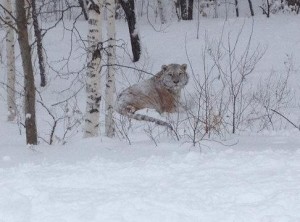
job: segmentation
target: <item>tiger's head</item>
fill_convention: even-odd
[[[164,87],[165,87],[170,90],[177,91],[181,90],[185,85],[187,85],[189,78],[187,71],[186,73],[187,65],[185,64],[181,64],[183,65],[177,64],[171,64],[167,65],[162,65],[161,75],[160,76],[160,80]]]

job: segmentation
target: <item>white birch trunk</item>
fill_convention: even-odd
[[[107,0],[106,6],[107,4],[108,22],[107,26],[108,48],[108,68],[106,77],[105,100],[105,132],[106,136],[111,137],[115,136],[114,135],[115,130],[113,116],[113,107],[115,99],[115,68],[114,64],[116,63],[116,42],[115,13],[115,0]]]
[[[158,10],[160,18],[162,24],[165,24],[166,22],[166,21],[163,8],[162,0],[157,0],[158,8]]]
[[[13,21],[11,16],[10,15],[12,12],[12,5],[11,0],[4,0],[4,7],[5,7],[7,11],[5,11],[6,31],[6,41],[7,71],[7,96],[8,114],[7,121],[11,121],[15,120],[16,114],[17,112],[15,96],[15,83],[16,79],[15,68],[15,44],[14,29],[12,28],[13,24]]]
[[[88,54],[87,58],[88,62],[87,66],[86,87],[86,110],[84,132],[84,137],[94,137],[99,135],[99,117],[100,111],[101,93],[100,86],[101,80],[100,73],[101,53],[100,49],[102,40],[102,35],[101,31],[102,25],[101,26],[102,15],[101,11],[102,7],[102,0],[93,0],[88,3],[88,10],[89,18],[88,22],[89,26],[88,41]]]

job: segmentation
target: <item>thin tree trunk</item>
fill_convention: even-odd
[[[38,20],[38,18],[36,8],[36,0],[32,0],[32,14],[33,24],[35,36],[37,47],[37,51],[39,66],[40,76],[41,80],[40,85],[42,87],[46,86],[46,78],[45,67],[43,51],[42,38],[41,31],[39,27]]]
[[[188,0],[188,20],[192,20],[193,18],[193,12],[194,0]]]
[[[115,0],[110,0],[107,2],[108,22],[107,32],[108,42],[108,50],[107,48],[108,56],[108,68],[106,77],[105,100],[105,112],[106,110],[105,119],[105,130],[106,136],[110,137],[114,137],[115,129],[113,117],[113,107],[115,99],[115,69],[114,65],[116,62],[116,39],[115,16]]]
[[[252,2],[252,0],[248,0],[250,10],[251,16],[254,16],[254,12]]]
[[[262,9],[264,15],[265,13],[268,19],[270,16],[270,8],[271,6],[269,0],[266,0],[266,5],[262,4],[264,5],[259,7]],[[266,7],[268,8],[265,8]]]
[[[82,9],[82,12],[84,16],[85,20],[88,20],[88,17],[86,5],[86,0],[78,0],[79,4]]]
[[[270,15],[270,6],[271,8],[269,0],[267,0],[267,16],[269,19]]]
[[[181,0],[176,0],[174,1],[175,7],[175,9],[178,20],[179,22],[181,20],[180,9],[180,2],[179,1]]]
[[[228,2],[227,1],[229,0],[225,0],[225,21],[229,20],[228,19]]]
[[[181,15],[182,20],[188,20],[188,13],[187,4],[186,0],[180,0]]]
[[[197,5],[197,34],[196,38],[199,39],[199,35],[200,25],[200,0],[198,0]]]
[[[131,42],[133,57],[133,62],[137,62],[140,58],[141,52],[140,40],[136,23],[136,19],[135,10],[134,0],[120,0],[120,3],[125,13],[128,25]]]
[[[157,0],[158,7],[159,17],[160,15],[161,24],[165,24],[166,22],[165,16],[164,13],[162,0]]]
[[[236,130],[236,101],[237,103],[236,99],[237,100],[235,95],[233,95],[233,104],[232,119],[232,133],[235,134]]]
[[[101,16],[102,2],[95,0],[89,2],[88,11],[88,15],[89,19],[88,22],[89,26],[88,41],[88,57],[87,55],[88,62],[87,66],[86,87],[86,110],[84,132],[84,137],[94,137],[99,135],[99,119],[100,111],[101,93],[100,86],[101,79],[100,74],[101,52],[102,39],[101,32],[102,27],[101,22]]]
[[[239,17],[239,13],[238,0],[235,0],[235,5],[236,17]]]
[[[29,44],[27,22],[26,15],[25,4],[24,0],[16,0],[16,22],[18,30],[18,40],[20,47],[21,56],[24,75],[24,80],[25,102],[25,117],[26,139],[26,144],[37,145],[37,131],[36,124],[35,101],[35,88],[33,70],[31,54],[31,48]]]
[[[24,0],[25,2],[26,17],[28,28],[28,35],[29,43],[32,44],[33,42],[33,36],[32,32],[33,22],[31,9],[32,5],[32,0]]]
[[[15,69],[15,48],[14,41],[15,41],[13,25],[13,21],[11,16],[12,12],[12,7],[11,0],[5,0],[4,3],[4,7],[5,7],[7,11],[5,11],[6,33],[6,41],[7,73],[7,97],[8,113],[7,120],[10,121],[14,121],[16,116],[17,111],[15,95],[15,85],[16,79],[15,81],[16,76]]]

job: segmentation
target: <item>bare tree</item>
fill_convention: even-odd
[[[33,69],[32,62],[31,52],[31,48],[29,42],[27,23],[26,15],[25,4],[24,0],[16,0],[16,22],[18,30],[18,42],[19,42],[22,61],[24,75],[25,109],[25,117],[26,139],[26,144],[37,145],[37,135],[35,105],[35,89]]]
[[[264,54],[266,49],[261,47],[259,44],[255,49],[251,49],[251,44],[253,32],[253,23],[252,25],[252,29],[246,44],[240,55],[238,55],[237,48],[239,47],[241,35],[243,30],[243,26],[237,35],[234,40],[229,32],[227,37],[227,41],[226,45],[221,42],[217,43],[217,48],[210,50],[210,54],[218,70],[220,77],[219,77],[227,88],[230,101],[229,102],[231,121],[232,128],[231,129],[232,133],[234,134],[238,128],[238,126],[242,121],[243,115],[245,111],[247,106],[249,105],[249,101],[245,100],[245,84],[250,75],[252,74],[255,68],[256,64],[260,61]],[[222,59],[226,59],[226,64],[222,63]]]
[[[236,17],[239,17],[239,13],[238,0],[235,0],[235,5]]]
[[[15,119],[17,111],[15,95],[15,84],[16,80],[15,63],[15,41],[13,24],[12,11],[12,7],[11,0],[4,0],[4,5],[2,6],[6,9],[5,11],[6,33],[6,53],[7,61],[6,59],[7,67],[7,95],[8,115],[7,120],[10,121],[16,120]]]
[[[253,15],[254,17],[254,12],[252,2],[252,0],[248,0],[250,12],[252,17]]]
[[[193,18],[193,14],[194,0],[188,0],[188,20],[192,20]]]
[[[39,27],[37,11],[36,6],[36,0],[31,0],[31,4],[32,8],[31,13],[32,11],[32,16],[34,31],[37,49],[37,51],[39,66],[40,76],[41,80],[40,85],[42,87],[46,86],[46,78],[45,67],[43,51],[42,37],[41,30]]]
[[[271,4],[269,0],[265,0],[267,1],[263,4],[264,5],[259,7],[263,10],[263,15],[264,13],[267,17],[268,19],[270,16],[271,8]]]
[[[101,80],[100,73],[101,53],[102,41],[101,31],[102,29],[101,25],[102,19],[101,15],[102,9],[102,0],[90,0],[88,6],[88,12],[89,18],[88,22],[89,26],[88,41],[88,60],[86,82],[86,110],[84,132],[84,137],[93,137],[98,136],[99,132],[99,125],[100,103],[101,99],[100,80]]]
[[[259,130],[271,129],[274,130],[279,126],[281,126],[281,122],[278,124],[275,123],[279,120],[275,118],[275,114],[276,114],[284,118],[286,118],[280,114],[289,107],[290,107],[295,95],[291,89],[290,84],[291,80],[290,78],[292,73],[295,71],[294,67],[293,56],[288,55],[286,60],[284,62],[285,70],[278,73],[272,70],[266,77],[264,74],[257,85],[257,89],[253,92],[254,102],[253,106],[256,114],[254,120],[258,119],[258,124]]]
[[[79,4],[82,9],[82,12],[84,16],[85,20],[89,20],[88,19],[87,9],[86,0],[78,0]]]
[[[108,66],[106,79],[105,98],[105,112],[106,110],[105,119],[105,132],[108,137],[113,137],[115,132],[115,129],[113,117],[113,108],[115,97],[115,68],[114,64],[116,63],[116,42],[115,13],[115,0],[108,0],[106,6],[107,4],[108,20],[107,34],[108,38],[108,47],[107,51],[108,55]]]
[[[181,17],[183,20],[188,20],[188,13],[187,0],[178,0],[180,1]]]
[[[137,24],[135,12],[135,5],[134,0],[120,0],[119,2],[121,5],[125,13],[128,25],[131,42],[133,57],[133,62],[137,62],[140,58],[141,52],[141,48],[139,35],[137,27],[136,28]]]
[[[179,22],[181,20],[180,9],[180,0],[174,0],[175,9],[178,20]],[[199,1],[201,0],[197,0]]]
[[[224,5],[225,3],[225,21],[229,20],[228,19],[228,0],[225,0]]]

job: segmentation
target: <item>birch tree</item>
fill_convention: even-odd
[[[101,97],[100,84],[101,80],[100,73],[101,53],[102,39],[102,19],[101,15],[102,1],[100,0],[89,0],[88,5],[88,20],[89,30],[87,38],[88,38],[88,53],[87,58],[88,62],[87,66],[86,85],[86,112],[85,116],[84,137],[93,137],[98,136],[99,132],[99,121],[100,107]]]
[[[116,39],[115,16],[115,0],[107,0],[107,8],[108,20],[107,27],[108,47],[107,51],[108,55],[108,68],[106,77],[105,100],[105,132],[106,136],[111,137],[115,136],[114,135],[115,130],[113,116],[113,106],[115,99],[115,69],[114,65],[116,62],[116,49],[115,47],[116,43]]]
[[[15,41],[13,24],[12,11],[12,5],[11,0],[4,0],[4,5],[2,6],[6,9],[5,13],[6,31],[6,55],[7,59],[6,63],[7,67],[7,95],[8,115],[7,119],[8,121],[12,121],[15,119],[17,111],[15,97],[15,83],[16,79],[15,66],[15,45],[14,43]]]
[[[24,77],[24,92],[25,118],[26,140],[26,144],[37,145],[37,130],[36,126],[35,103],[35,88],[33,70],[32,60],[31,53],[31,48],[29,42],[29,40],[26,15],[25,4],[24,0],[16,0],[16,21],[18,32],[18,40],[20,48]]]

